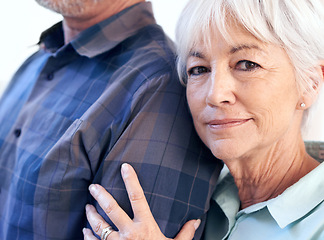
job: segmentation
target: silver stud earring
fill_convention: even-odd
[[[300,105],[300,107],[304,108],[306,105],[303,101]]]

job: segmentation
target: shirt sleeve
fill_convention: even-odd
[[[102,140],[91,144],[86,147],[92,168],[94,178],[93,182],[103,185],[116,199],[122,208],[132,217],[132,213],[125,188],[120,175],[120,165],[125,162],[130,163],[136,170],[153,214],[162,231],[168,237],[174,237],[181,228],[183,224],[189,220],[200,218],[205,214],[209,207],[209,200],[214,189],[222,163],[215,159],[196,134],[185,98],[185,89],[177,82],[177,78],[170,73],[155,77],[141,85],[129,101],[125,98],[115,102],[114,106],[105,106],[107,117],[101,115],[100,119],[107,119],[106,123],[111,122],[108,127],[99,128],[98,125],[84,123],[87,129],[92,129],[93,133],[84,135]],[[83,140],[89,143],[89,138]],[[91,160],[101,158],[101,161]],[[112,114],[113,108],[117,110]],[[110,98],[109,105],[113,102]],[[100,124],[106,125],[101,120]],[[91,116],[97,115],[91,112]]]

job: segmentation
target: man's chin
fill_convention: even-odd
[[[82,16],[85,10],[84,5],[84,1],[82,0],[72,0],[68,1],[58,0],[36,0],[37,3],[41,6],[52,11],[60,14],[67,17],[73,17]]]

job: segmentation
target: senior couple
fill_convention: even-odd
[[[5,176],[3,185],[0,236],[4,239],[79,239],[85,218],[79,209],[86,201],[95,204],[86,206],[86,218],[92,229],[84,228],[82,232],[86,240],[97,239],[96,235],[104,240],[123,239],[264,239],[324,239],[324,187],[321,145],[305,145],[301,129],[306,126],[307,117],[320,92],[324,80],[324,3],[320,0],[189,0],[180,17],[177,27],[177,72],[185,88],[187,102],[195,129],[203,144],[197,139],[194,132],[185,132],[191,129],[191,119],[186,114],[186,103],[182,103],[182,89],[176,81],[173,71],[171,44],[154,22],[148,4],[143,1],[83,1],[38,0],[43,5],[64,15],[63,23],[55,26],[42,35],[41,42],[45,45],[19,69],[1,101],[0,119],[13,129],[16,136],[9,136],[8,130],[0,129],[1,144],[0,149],[1,170]],[[43,149],[31,142],[36,135],[42,137]],[[84,197],[89,184],[89,190],[94,199]],[[18,87],[27,79],[31,79],[22,90]],[[221,176],[216,180],[223,163],[225,164]],[[45,137],[45,127],[52,134]],[[45,124],[44,118],[51,122],[50,126]],[[52,78],[54,70],[58,80]],[[110,9],[108,16],[103,9]],[[62,99],[69,100],[69,106]]]

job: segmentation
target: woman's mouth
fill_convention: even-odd
[[[235,127],[242,125],[251,120],[252,119],[223,119],[219,120],[213,120],[207,123],[207,125],[211,128],[216,130],[221,129],[223,129]]]

